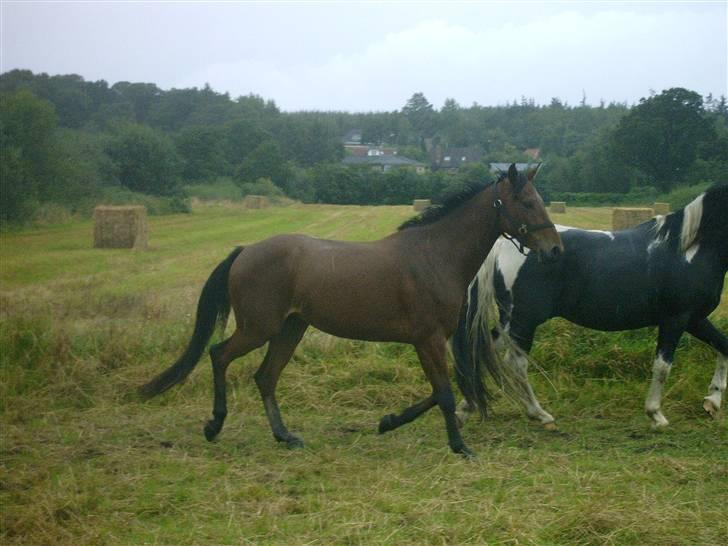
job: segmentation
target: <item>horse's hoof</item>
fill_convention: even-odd
[[[550,423],[545,423],[543,424],[543,428],[547,431],[554,432],[558,431],[558,426],[554,423],[556,422],[548,422]]]
[[[705,398],[703,405],[704,410],[714,419],[718,419],[720,408],[716,406],[716,405],[710,398]]]
[[[395,425],[394,421],[397,417],[393,414],[388,414],[381,418],[378,428],[378,433],[382,434],[391,430],[395,428]]]
[[[299,449],[304,448],[304,442],[301,438],[291,435],[286,441],[287,448],[292,449]]]
[[[453,449],[454,452],[459,454],[464,457],[464,458],[469,460],[473,460],[477,459],[477,457],[475,453],[466,446],[464,445],[456,449]]]
[[[209,421],[204,428],[204,434],[207,441],[213,441],[220,432],[220,428],[216,425],[214,421]]]

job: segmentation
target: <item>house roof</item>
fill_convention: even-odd
[[[425,167],[425,164],[403,156],[385,155],[379,156],[348,156],[343,159],[342,163],[346,165],[398,166],[410,166],[414,167],[419,166]]]
[[[478,149],[474,147],[469,147],[467,148],[450,148],[442,153],[438,162],[438,166],[442,168],[457,168],[466,163],[478,163],[482,158],[482,152]]]
[[[490,171],[495,173],[496,172],[507,172],[511,164],[507,162],[506,163],[496,162],[494,163],[489,163]],[[523,172],[527,171],[529,167],[536,166],[536,164],[532,163],[516,163],[516,167],[519,172]]]

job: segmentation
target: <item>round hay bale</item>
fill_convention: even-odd
[[[94,210],[94,248],[125,248],[146,249],[148,244],[148,233],[146,219],[146,208],[142,206],[97,206]]]
[[[670,204],[663,202],[656,202],[653,204],[654,214],[657,215],[666,215],[670,213]]]
[[[415,199],[413,202],[413,208],[415,212],[419,212],[423,211],[429,207],[431,206],[431,200],[429,199]]]
[[[253,209],[259,209],[266,208],[270,206],[270,202],[267,196],[257,195],[247,195],[244,200],[244,204],[246,208]]]
[[[566,213],[566,204],[567,203],[563,202],[552,201],[549,208],[551,213]]]
[[[624,208],[618,207],[613,210],[612,222],[613,230],[616,231],[626,229],[642,223],[650,219],[654,216],[654,211],[650,208]]]

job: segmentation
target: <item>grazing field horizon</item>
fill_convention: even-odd
[[[220,203],[196,206],[191,214],[148,217],[149,249],[145,251],[94,249],[91,220],[0,234],[0,534],[2,544],[636,544],[721,544],[728,535],[728,425],[724,415],[713,421],[701,409],[715,365],[716,353],[688,335],[683,336],[665,392],[663,409],[671,424],[665,431],[653,432],[643,410],[655,347],[655,329],[610,333],[590,331],[556,318],[539,329],[532,355],[536,363],[530,375],[544,408],[555,416],[559,430],[553,433],[528,420],[519,406],[493,386],[494,400],[487,420],[470,419],[462,436],[478,456],[473,462],[450,453],[438,409],[389,434],[376,434],[380,417],[399,411],[430,392],[413,348],[404,345],[343,340],[310,329],[281,378],[277,395],[288,427],[306,441],[306,449],[290,450],[273,440],[253,377],[264,353],[259,349],[232,363],[228,375],[228,419],[219,439],[209,444],[201,433],[212,407],[212,379],[206,355],[186,383],[143,403],[135,390],[178,358],[189,340],[200,290],[209,273],[235,246],[290,232],[348,241],[382,238],[415,213],[410,206],[291,205],[258,210]],[[611,208],[569,207],[567,213],[551,215],[555,223],[597,229],[611,228]],[[720,331],[728,330],[728,297],[711,316]]]

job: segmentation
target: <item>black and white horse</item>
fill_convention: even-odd
[[[616,232],[585,230],[557,225],[565,249],[562,260],[552,263],[541,263],[534,254],[523,255],[508,241],[501,238],[493,248],[469,288],[468,302],[453,342],[459,386],[466,398],[459,408],[458,416],[463,422],[477,392],[483,392],[482,370],[489,370],[525,404],[528,416],[539,421],[547,428],[555,428],[554,418],[541,407],[527,379],[528,357],[536,328],[551,317],[562,317],[581,326],[604,331],[630,330],[647,326],[658,326],[658,338],[652,378],[644,408],[656,428],[669,424],[660,409],[663,389],[679,339],[685,330],[718,351],[718,362],[703,405],[705,410],[715,418],[720,408],[728,369],[728,338],[706,318],[719,304],[728,265],[728,185],[712,187],[682,209],[665,216],[659,216],[634,228]],[[489,316],[495,309],[496,303],[499,313],[498,326],[491,330],[488,325]],[[480,349],[489,347],[492,335],[496,351]]]

